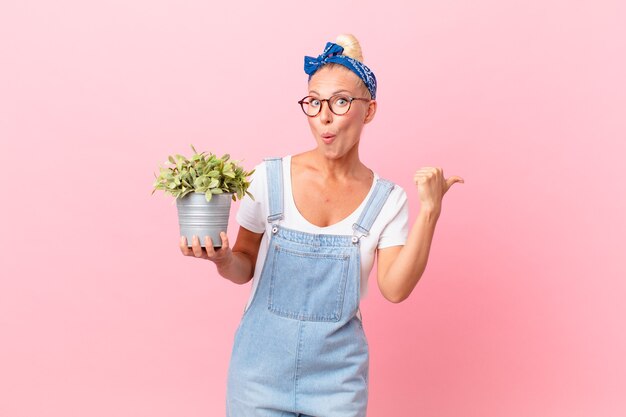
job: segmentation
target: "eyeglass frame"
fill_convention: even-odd
[[[302,99],[298,101],[304,113],[309,117],[315,117],[320,114],[323,106],[323,102],[326,101],[329,109],[334,115],[342,116],[348,113],[351,108],[351,105],[354,100],[373,101],[369,98],[363,98],[353,97],[343,94],[335,94],[330,97],[326,99],[321,99],[313,96],[307,95]],[[349,99],[349,104],[348,108],[345,113],[338,114],[333,111],[329,101],[337,96],[343,96]],[[320,106],[318,112],[314,115],[309,115],[305,110],[303,105],[305,99],[310,97],[320,101]]]

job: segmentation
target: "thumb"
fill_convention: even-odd
[[[446,180],[446,191],[455,183],[457,182],[464,183],[464,179],[458,176],[454,176],[447,179]]]

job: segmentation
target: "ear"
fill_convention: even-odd
[[[377,103],[376,100],[372,100],[368,103],[368,107],[364,121],[364,125],[368,123],[373,119],[376,112],[377,107]]]

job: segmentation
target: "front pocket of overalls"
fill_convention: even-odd
[[[349,265],[349,255],[345,254],[298,251],[276,245],[274,253],[268,300],[268,309],[278,315],[295,319],[311,321],[340,321],[342,311]]]

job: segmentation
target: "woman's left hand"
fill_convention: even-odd
[[[462,177],[456,176],[445,179],[443,175],[443,169],[435,167],[423,167],[418,170],[414,176],[414,181],[417,186],[421,205],[421,209],[431,210],[437,212],[441,212],[442,199],[445,194],[455,182],[465,183]]]

